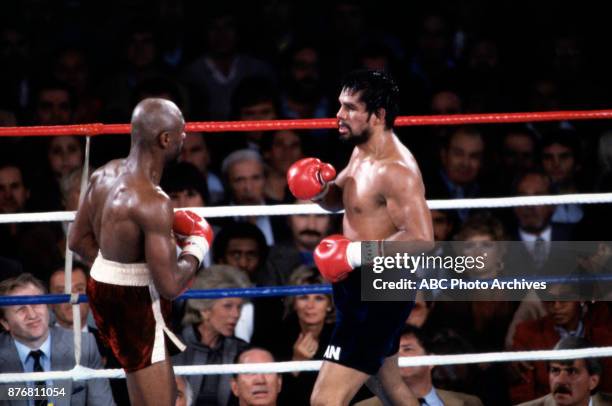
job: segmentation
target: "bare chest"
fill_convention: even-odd
[[[347,214],[356,215],[370,215],[384,207],[386,203],[382,184],[377,166],[370,164],[362,164],[351,167],[347,172],[344,180],[343,178],[343,203]]]

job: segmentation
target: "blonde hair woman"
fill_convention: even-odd
[[[183,341],[187,346],[187,350],[174,358],[174,365],[228,364],[232,363],[237,354],[245,349],[249,345],[234,335],[237,322],[244,302],[242,298],[228,298],[214,299],[191,299],[187,301],[186,313],[183,319],[183,327],[182,335]],[[228,404],[231,392],[231,375],[194,375],[187,378],[193,390],[195,404],[218,405],[224,406]],[[193,285],[193,289],[224,289],[246,288],[250,285],[247,275],[242,271],[234,267],[223,265],[214,265],[199,272]]]

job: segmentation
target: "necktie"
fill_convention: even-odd
[[[425,399],[423,398],[418,398],[419,405],[422,406],[427,406],[427,403]]]
[[[534,250],[533,254],[535,265],[537,269],[541,269],[546,259],[546,244],[545,240],[541,237],[537,237],[534,246]]]
[[[33,372],[44,372],[40,359],[43,354],[44,353],[40,350],[32,351],[28,354],[34,361]],[[41,389],[46,387],[46,383],[43,381],[36,381],[34,386]],[[47,406],[47,400],[35,400],[35,406]]]

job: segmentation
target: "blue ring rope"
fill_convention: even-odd
[[[332,290],[330,284],[321,284],[319,285],[289,286],[276,286],[245,288],[225,289],[191,290],[185,293],[175,300],[196,299],[214,299],[230,297],[265,297],[292,296],[306,294],[331,294]],[[20,296],[6,296],[0,297],[0,306],[26,305],[43,304],[57,304],[70,302],[71,295],[67,294],[46,294],[48,295]],[[78,303],[88,302],[86,294],[80,294]]]
[[[175,300],[198,299],[215,299],[231,297],[266,297],[293,296],[305,294],[332,294],[332,289],[330,284],[319,284],[317,285],[287,286],[275,286],[244,288],[224,289],[190,290],[180,296]],[[70,294],[48,294],[46,295],[22,296],[6,296],[0,297],[0,307],[3,306],[45,304],[57,304],[70,302]],[[527,281],[539,281],[551,283],[580,283],[612,281],[612,274],[604,274],[602,275],[572,275],[557,277],[542,277],[528,276],[522,277]],[[80,293],[78,303],[83,303],[88,301],[87,296]],[[501,280],[512,280],[512,278],[496,278]],[[516,276],[517,279],[521,276]]]

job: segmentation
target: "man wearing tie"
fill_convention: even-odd
[[[522,241],[530,257],[533,261],[533,267],[537,270],[541,270],[550,255],[550,241],[571,241],[572,225],[551,222],[556,206],[546,205],[539,205],[537,206],[521,206],[513,208],[516,219],[516,228],[512,233],[515,240]],[[518,196],[548,195],[552,193],[550,178],[544,172],[537,170],[530,170],[520,175],[516,182],[515,191]]]
[[[420,406],[482,406],[483,404],[478,397],[464,393],[442,390],[434,387],[431,373],[434,366],[418,366],[416,367],[404,367],[400,368],[400,372],[402,379],[418,399]],[[421,328],[406,324],[401,335],[398,353],[400,357],[422,356],[432,353],[427,349],[428,345],[426,336]],[[356,403],[356,406],[381,406],[384,404],[376,397],[375,397]]]
[[[49,310],[46,304],[26,304],[0,307],[0,323],[7,332],[0,334],[0,373],[13,372],[39,372],[55,370],[71,370],[75,365],[72,332],[59,327],[49,327]],[[38,381],[29,385],[21,383],[4,384],[0,386],[0,393],[8,406],[45,406],[52,403],[56,406],[62,405],[115,405],[107,378],[84,381],[59,380],[49,381]],[[0,282],[0,296],[37,295],[45,294],[46,290],[42,282],[30,274],[26,273]],[[89,333],[82,333],[82,346],[81,365],[90,368],[102,368],[101,359],[93,336]],[[39,392],[53,390],[59,392],[58,397],[45,399],[33,398],[26,400],[8,397],[8,388],[15,388],[20,386],[33,388]]]

